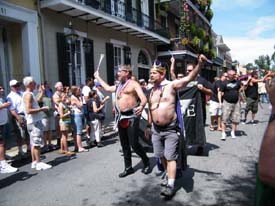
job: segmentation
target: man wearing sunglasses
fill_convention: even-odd
[[[23,142],[24,139],[28,147],[28,151],[30,151],[29,138],[29,137],[26,125],[26,119],[25,119],[23,103],[22,97],[23,93],[21,90],[21,82],[18,81],[14,79],[9,82],[9,83],[11,91],[8,95],[7,98],[8,102],[10,102],[11,106],[10,105],[9,109],[12,115],[12,123],[16,133],[18,150],[18,157],[20,158],[25,157],[25,155],[22,148]]]

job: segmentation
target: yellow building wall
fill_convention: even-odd
[[[36,0],[7,0],[8,3],[10,3],[23,7],[34,10],[37,10],[37,5]]]
[[[22,64],[23,64],[22,57],[22,42],[21,29],[21,25],[16,23],[10,23],[9,27],[8,28],[8,39],[10,43],[11,52],[12,54],[12,58],[11,56],[13,74],[12,73],[13,78],[14,78],[20,81],[23,77]]]

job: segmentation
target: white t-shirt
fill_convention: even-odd
[[[24,112],[23,99],[22,101],[23,92],[15,93],[17,92],[12,91],[8,94],[7,99],[9,103],[10,101],[11,105],[9,109],[10,110],[14,110],[18,113],[22,113]]]
[[[0,110],[0,125],[5,125],[8,121],[8,110],[7,108],[3,108],[1,109]],[[0,98],[0,105],[4,104],[5,103],[5,99],[1,97]]]
[[[88,97],[89,95],[90,90],[91,92],[91,88],[89,86],[85,85],[82,89],[82,94],[83,96],[82,101],[83,99],[83,104],[87,104],[86,103],[84,96]]]

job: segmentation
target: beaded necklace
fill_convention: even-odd
[[[151,109],[153,108],[151,108],[152,104],[151,100],[153,95],[155,91],[154,92],[152,88],[149,99],[149,105],[150,111],[153,111],[159,108],[159,106],[162,96],[163,98],[163,94],[165,87],[165,86],[160,85],[156,91],[160,90],[161,91],[160,94],[159,99],[155,108]]]

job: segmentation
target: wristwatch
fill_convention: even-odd
[[[270,116],[269,123],[271,123],[274,119],[275,121],[275,114],[271,114]]]

